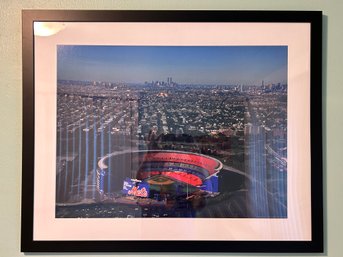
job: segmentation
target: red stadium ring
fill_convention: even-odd
[[[222,169],[223,165],[220,161],[212,157],[197,153],[166,150],[144,150],[140,151],[122,151],[109,154],[98,161],[98,180],[101,178],[106,181],[97,181],[97,185],[111,183],[108,179],[113,179],[120,173],[124,178],[126,173],[120,168],[118,163],[123,159],[128,161],[128,165],[132,165],[129,163],[138,163],[136,172],[128,174],[131,179],[135,179],[147,181],[147,182],[152,181],[151,178],[155,176],[161,176],[185,184],[192,186],[200,186],[210,177],[215,175]],[[133,158],[135,162],[131,162]]]

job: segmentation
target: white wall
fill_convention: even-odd
[[[322,10],[325,16],[324,23],[323,77],[324,151],[324,178],[325,235],[325,245],[326,251],[323,256],[335,257],[342,256],[343,252],[342,234],[343,228],[343,181],[343,172],[341,161],[343,138],[341,130],[343,126],[343,76],[342,72],[343,62],[343,35],[342,31],[343,21],[343,1],[333,0],[329,1],[313,0],[290,0],[286,1],[266,0],[189,0],[185,1],[177,0],[96,0],[52,0],[48,1],[40,0],[0,0],[0,145],[0,172],[1,176],[0,193],[0,257],[7,257],[24,256],[20,251],[20,218],[21,172],[21,122],[22,116],[21,43],[21,9],[28,9],[220,9],[224,10],[245,9],[260,10],[264,9],[273,10]],[[244,254],[221,254],[221,256],[244,256]],[[176,256],[176,253],[163,256]],[[281,256],[297,256],[285,254]],[[113,256],[113,254],[106,254],[106,256]],[[257,256],[265,256],[263,253]]]

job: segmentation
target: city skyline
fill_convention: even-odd
[[[66,80],[101,81],[111,82],[140,83],[155,81],[165,81],[168,77],[172,77],[173,81],[183,84],[230,84],[261,85],[262,80],[266,83],[287,83],[287,57],[288,51],[287,46],[101,46],[95,45],[91,46],[59,45],[57,49],[57,80]]]

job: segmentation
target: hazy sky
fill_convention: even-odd
[[[58,74],[58,79],[73,80],[139,83],[155,81],[167,81],[167,77],[172,77],[174,82],[182,84],[251,84],[261,85],[263,79],[267,83],[287,83],[287,46],[69,46],[64,45],[57,48]]]

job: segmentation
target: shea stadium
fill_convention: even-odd
[[[97,190],[101,204],[98,205],[98,217],[100,212],[107,213],[108,206],[112,206],[112,212],[116,212],[115,217],[215,217],[219,215],[223,217],[234,216],[245,216],[245,209],[244,205],[234,208],[235,204],[225,203],[226,194],[218,191],[220,185],[218,175],[223,170],[223,164],[218,160],[212,157],[197,153],[167,150],[141,150],[133,151],[126,151],[114,152],[105,156],[99,160],[97,172]],[[232,173],[230,181],[236,185],[243,185],[245,177]],[[218,202],[230,206],[227,210],[219,214],[211,206],[218,208]],[[230,190],[230,184],[224,181],[226,189]],[[238,189],[240,195],[245,192]],[[236,200],[241,201],[239,196]]]
[[[97,197],[88,201],[68,204],[58,205],[56,209],[56,216],[66,218],[154,218],[158,217],[165,218],[230,218],[265,217],[281,218],[286,217],[287,211],[277,195],[266,189],[265,184],[256,181],[248,175],[225,165],[219,160],[213,157],[199,153],[170,150],[123,150],[110,153],[99,159],[96,172],[96,183],[95,188]],[[256,199],[264,199],[267,204]]]
[[[120,191],[125,194],[133,196],[166,200],[177,197],[189,197],[192,193],[200,191],[210,193],[214,193],[218,192],[218,179],[217,174],[223,167],[222,163],[218,160],[211,157],[195,153],[176,151],[171,151],[151,150],[149,151],[132,151],[113,153],[106,156],[99,161],[97,173],[97,188],[100,195],[103,200],[109,200],[113,195]]]

